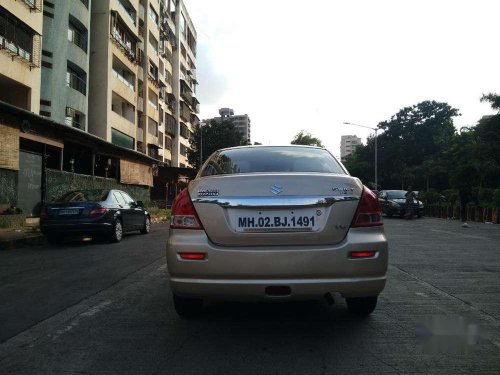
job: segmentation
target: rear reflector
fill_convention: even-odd
[[[370,190],[364,185],[360,201],[355,215],[352,223],[351,227],[364,227],[379,226],[383,225],[382,216],[382,210],[377,196]]]
[[[180,258],[184,260],[205,260],[206,258],[206,254],[204,253],[179,253]]]
[[[365,258],[369,258],[376,257],[374,256],[378,253],[375,251],[355,251],[349,253],[349,257],[354,259]]]
[[[170,227],[176,229],[203,229],[203,226],[202,226],[190,197],[187,189],[183,189],[175,199],[172,206],[172,211],[171,222]]]

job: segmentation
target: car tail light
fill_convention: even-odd
[[[94,218],[100,217],[107,213],[109,209],[99,206],[92,208],[89,214],[89,217]]]
[[[204,253],[179,253],[180,258],[184,260],[205,260],[206,258],[206,254]]]
[[[349,253],[349,257],[355,259],[365,258],[369,258],[376,257],[374,256],[378,253],[375,251],[354,251]]]
[[[365,186],[364,185],[360,201],[355,215],[352,223],[351,227],[364,227],[379,226],[383,225],[382,216],[382,210],[378,199],[374,193]]]
[[[170,227],[176,229],[204,229],[199,219],[194,206],[191,200],[187,189],[183,189],[175,199],[172,206],[172,211],[171,222]]]

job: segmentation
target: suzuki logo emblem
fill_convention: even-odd
[[[283,191],[283,187],[275,184],[276,185],[271,186],[270,191],[274,194],[279,194]]]

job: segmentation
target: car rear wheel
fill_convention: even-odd
[[[366,316],[372,313],[377,305],[377,301],[378,297],[376,296],[371,296],[369,297],[347,298],[346,300],[349,312],[361,316]]]
[[[203,300],[199,298],[187,298],[178,296],[175,294],[173,294],[174,306],[177,314],[182,317],[189,317],[194,316],[201,313],[203,305]]]
[[[142,229],[140,230],[141,234],[148,234],[150,231],[150,227],[151,223],[150,222],[150,218],[146,216],[144,223],[144,225]]]
[[[110,240],[113,242],[120,242],[122,238],[123,234],[123,230],[121,221],[118,219],[114,221],[113,228],[110,238]]]

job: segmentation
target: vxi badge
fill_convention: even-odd
[[[350,187],[334,187],[331,189],[335,192],[338,192],[342,194],[347,194],[352,193],[354,192],[354,188]]]
[[[218,196],[219,194],[219,190],[215,189],[203,189],[198,191],[198,197],[211,197]]]

